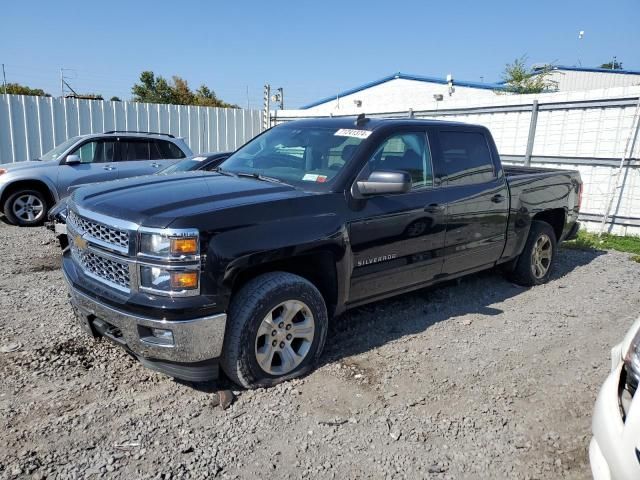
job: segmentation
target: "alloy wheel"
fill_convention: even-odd
[[[304,361],[313,343],[315,328],[314,318],[309,307],[303,302],[296,300],[290,300],[281,303],[271,310],[263,319],[258,329],[255,342],[255,354],[258,364],[262,370],[271,375],[278,376],[290,373]]]
[[[543,278],[546,275],[550,268],[553,251],[553,246],[551,240],[547,234],[541,234],[536,241],[532,252],[531,265],[532,272],[535,277],[539,279]]]

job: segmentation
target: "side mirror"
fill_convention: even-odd
[[[372,172],[366,180],[361,180],[356,182],[357,188],[360,194],[364,196],[406,193],[411,189],[411,177],[407,172],[395,171],[384,171],[380,170]]]
[[[76,164],[81,163],[81,159],[79,155],[71,154],[73,155],[68,155],[65,160],[65,163],[68,164]]]

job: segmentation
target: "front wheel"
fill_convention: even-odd
[[[299,377],[311,371],[322,353],[328,328],[328,317],[324,299],[315,286],[304,278],[285,272],[271,272],[252,279],[237,293],[231,302],[221,365],[230,380],[246,388],[268,387],[289,379]]]
[[[48,206],[45,196],[39,190],[21,190],[14,193],[7,198],[4,207],[4,212],[6,217],[12,224],[20,226],[36,226],[42,224],[45,219]]]
[[[529,286],[539,285],[548,282],[551,273],[556,252],[557,242],[554,230],[548,223],[541,221],[532,221],[529,234],[524,248],[516,263],[515,267],[511,275],[512,280],[520,285]]]

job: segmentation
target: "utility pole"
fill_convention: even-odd
[[[64,77],[63,68],[60,68],[60,72],[61,98],[64,98]]]
[[[7,92],[7,86],[6,77],[5,66],[3,62],[2,66],[3,80],[4,93],[6,96]]]
[[[271,86],[268,84],[264,84],[264,103],[263,108],[264,106],[263,115],[263,129],[265,130],[270,127],[270,96]]]
[[[284,108],[284,101],[283,88],[281,87],[276,90],[277,93],[271,98],[274,102],[278,103],[280,109],[283,110]]]

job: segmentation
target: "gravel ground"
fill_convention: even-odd
[[[513,285],[494,272],[479,274],[450,285],[405,295],[352,311],[333,321],[322,366],[308,377],[266,390],[236,392],[237,400],[226,410],[217,405],[216,387],[182,384],[143,368],[117,347],[85,337],[74,323],[59,265],[59,250],[50,232],[43,229],[18,229],[0,223],[2,261],[0,265],[0,439],[0,478],[253,478],[270,476],[283,478],[589,478],[588,447],[592,409],[599,386],[608,373],[610,347],[619,341],[640,310],[640,266],[623,253],[561,250],[552,282],[529,290]]]

